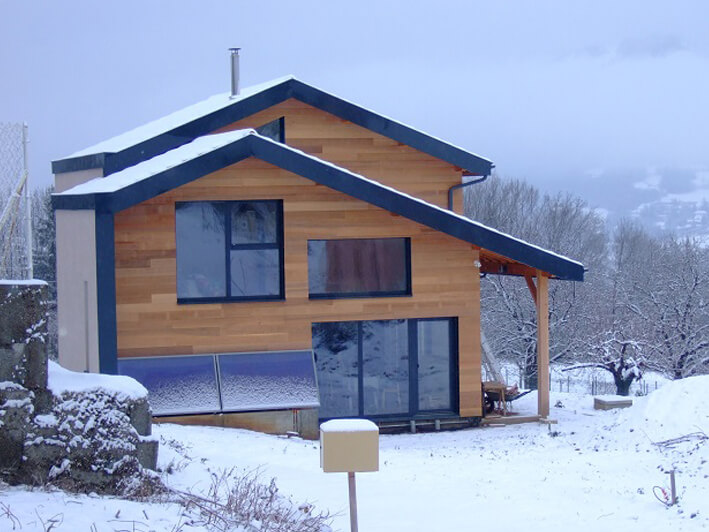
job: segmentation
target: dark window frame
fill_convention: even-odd
[[[356,241],[389,240],[404,240],[405,284],[404,290],[390,291],[382,291],[342,292],[330,292],[312,293],[309,286],[309,299],[313,300],[324,299],[374,298],[379,297],[409,297],[413,296],[412,289],[411,246],[411,237],[375,237],[371,238],[352,238],[330,239],[308,239],[307,244],[311,242]],[[310,270],[309,253],[308,256],[308,275],[310,278]]]
[[[357,353],[358,375],[357,379],[358,395],[358,412],[355,417],[389,421],[401,421],[414,419],[447,418],[455,418],[459,416],[459,362],[458,317],[444,316],[442,317],[416,318],[401,318],[406,320],[408,329],[409,393],[409,409],[407,413],[364,415],[364,376],[363,372],[364,356],[363,344],[362,340],[364,323],[370,321],[393,321],[391,320],[347,320],[357,325]],[[444,321],[448,321],[449,329],[450,368],[449,375],[450,397],[450,409],[437,409],[425,410],[419,409],[418,398],[419,364],[418,351],[418,322],[427,321]],[[339,418],[339,416],[333,417],[319,417],[320,421]],[[318,357],[313,345],[314,359]],[[317,360],[315,360],[316,372],[317,377]],[[319,323],[315,322],[312,327]]]
[[[277,301],[285,300],[285,280],[283,200],[233,200],[205,201],[200,200],[196,201],[185,201],[175,202],[175,217],[176,219],[178,206],[200,203],[207,203],[215,205],[224,205],[224,219],[225,245],[224,249],[226,296],[195,297],[181,297],[177,295],[177,304],[202,304],[232,302],[254,302]],[[231,296],[231,254],[234,250],[238,251],[261,250],[277,250],[279,254],[279,293],[272,295]],[[276,243],[269,243],[232,244],[232,207],[240,203],[276,203]],[[178,244],[177,231],[176,227],[175,232],[176,248]],[[176,294],[177,292],[177,272],[176,274]]]

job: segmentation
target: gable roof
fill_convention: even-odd
[[[128,132],[51,163],[54,174],[102,167],[106,176],[173,149],[286,100],[293,98],[457,166],[473,175],[489,175],[493,166],[491,161],[382,115],[338,97],[292,77],[288,76],[259,85],[245,88],[234,98],[228,93],[220,94]]]
[[[92,209],[102,213],[115,213],[252,156],[331,188],[510,259],[547,272],[560,279],[583,281],[584,269],[582,264],[496,230],[460,215],[414,197],[286,145],[271,140],[258,134],[253,130],[241,130],[206,136],[105,178],[99,177],[52,196],[55,209]]]

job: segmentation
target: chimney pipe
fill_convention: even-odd
[[[239,93],[239,52],[240,48],[230,48],[231,56],[231,98],[236,97]]]

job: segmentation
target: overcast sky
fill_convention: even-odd
[[[31,176],[35,183],[49,184],[51,161],[229,88],[228,47],[242,46],[242,84],[246,86],[288,74],[492,159],[501,175],[524,178],[546,190],[579,192],[596,206],[621,199],[609,198],[608,187],[618,186],[622,193],[651,198],[664,194],[686,194],[709,186],[709,2],[597,1],[554,2],[400,1],[354,2],[270,1],[134,1],[106,2],[65,0],[60,2],[0,0],[0,122],[25,121],[30,125]]]

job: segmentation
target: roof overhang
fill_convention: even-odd
[[[211,135],[151,160],[108,177],[100,177],[53,196],[54,209],[92,209],[101,213],[116,213],[250,157],[257,158],[323,185],[449,235],[560,279],[582,281],[584,276],[584,268],[582,264],[503,233],[460,215],[406,194],[285,145],[261,136],[252,131]],[[210,147],[197,149],[199,143],[211,142]],[[124,179],[129,172],[133,179]]]
[[[246,96],[234,99],[233,103],[228,103],[213,111],[187,118],[184,123],[158,133],[138,135],[133,143],[127,142],[117,143],[114,152],[103,151],[89,154],[84,150],[81,155],[52,161],[52,170],[54,174],[94,168],[103,168],[103,174],[107,176],[190,142],[196,138],[209,134],[288,99],[293,98],[343,119],[443,160],[462,169],[467,175],[489,175],[493,167],[493,162],[408,126],[307,84],[294,78],[286,78]]]

